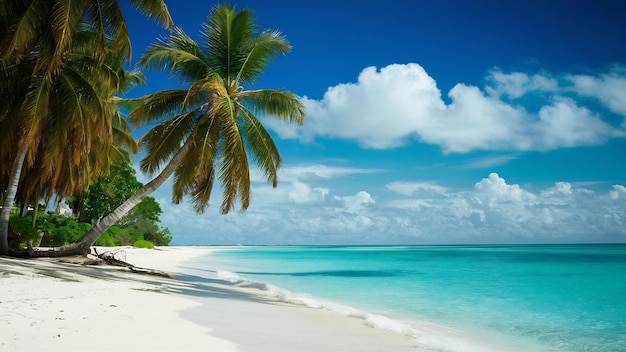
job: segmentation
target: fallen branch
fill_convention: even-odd
[[[106,262],[107,264],[115,266],[119,266],[127,268],[131,271],[136,273],[140,273],[160,276],[170,278],[174,278],[171,274],[161,271],[150,269],[138,267],[131,264],[125,261],[115,258],[115,254],[119,253],[123,253],[125,257],[125,252],[121,251],[115,252],[115,253],[108,251],[101,254],[98,253],[96,248],[92,248],[98,258]]]

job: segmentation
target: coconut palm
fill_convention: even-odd
[[[119,2],[115,0],[34,0],[27,1],[19,0],[6,0],[3,12],[8,16],[17,14],[19,19],[12,27],[8,42],[3,48],[2,57],[17,55],[27,55],[40,41],[41,37],[49,37],[51,46],[52,54],[50,62],[42,67],[49,75],[59,70],[62,63],[62,57],[72,46],[74,35],[85,22],[98,36],[98,43],[93,53],[98,57],[102,57],[105,53],[107,47],[111,47],[126,58],[130,56],[131,47],[129,35]],[[173,25],[172,20],[164,0],[129,0],[131,5],[147,16],[152,17],[167,29],[171,29]]]
[[[271,184],[277,186],[277,172],[281,165],[282,159],[273,140],[256,115],[260,113],[298,124],[304,124],[305,114],[303,104],[293,93],[277,90],[254,89],[246,90],[262,72],[272,58],[279,54],[286,54],[290,49],[289,43],[278,31],[257,32],[251,11],[246,9],[238,11],[233,7],[221,4],[212,8],[208,23],[203,26],[202,44],[197,43],[176,27],[169,37],[149,47],[140,61],[146,68],[156,68],[168,71],[187,85],[187,89],[165,90],[150,94],[131,102],[134,108],[130,115],[135,125],[158,123],[139,141],[146,154],[141,163],[142,172],[157,176],[110,214],[103,218],[75,243],[61,248],[59,253],[85,253],[106,229],[118,220],[144,197],[154,191],[173,174],[173,201],[178,204],[185,195],[190,195],[196,211],[202,213],[208,205],[216,177],[223,191],[221,213],[228,213],[239,201],[242,211],[250,205],[250,158],[255,162]]]
[[[102,62],[92,56],[97,40],[95,33],[90,31],[76,32],[72,50],[65,54],[62,67],[50,80],[45,72],[25,71],[16,87],[25,94],[8,109],[0,133],[3,148],[1,154],[3,159],[14,158],[13,168],[10,173],[4,172],[3,185],[8,185],[0,223],[1,229],[8,229],[9,209],[20,190],[19,199],[25,203],[32,199],[51,198],[53,194],[60,198],[69,195],[80,196],[98,176],[108,172],[112,156],[120,155],[121,149],[113,144],[114,139],[134,149],[129,127],[122,121],[114,94],[126,88],[129,82],[136,80],[137,73],[127,74],[123,69],[123,58],[111,49]],[[26,61],[36,64],[49,59],[49,51],[43,51],[29,55]],[[6,140],[15,142],[15,147],[8,145]],[[1,250],[6,251],[6,244],[2,243]]]
[[[112,50],[125,61],[130,55],[130,41],[118,1],[114,0],[99,1],[95,0],[8,0],[0,2],[0,92],[7,102],[0,108],[0,120],[3,132],[11,131],[9,138],[2,138],[3,148],[0,154],[0,159],[6,167],[1,168],[0,177],[6,192],[3,196],[3,207],[0,213],[0,254],[6,254],[9,212],[14,202],[24,165],[32,166],[42,143],[42,133],[45,128],[64,118],[60,114],[73,118],[83,117],[84,125],[62,125],[60,129],[79,133],[75,137],[86,143],[111,132],[111,128],[92,128],[90,118],[103,118],[110,126],[113,111],[90,111],[88,107],[79,111],[68,111],[77,99],[88,99],[97,95],[86,91],[69,99],[70,104],[58,110],[50,103],[54,96],[59,94],[54,87],[72,72],[66,69],[70,54],[76,47],[77,32],[87,30],[91,33],[91,67],[103,66]],[[172,26],[171,19],[163,0],[129,0],[132,4],[148,15],[154,17],[168,28]],[[101,83],[90,82],[96,89],[107,84],[108,75],[103,75]],[[84,132],[94,133],[91,137],[78,136]],[[78,149],[77,154],[90,152]],[[103,138],[109,144],[110,138]]]
[[[79,74],[72,77],[61,74],[54,89],[57,93],[51,103],[62,105],[52,109],[64,117],[48,118],[45,130],[49,132],[39,145],[34,163],[25,169],[16,200],[24,207],[32,201],[36,203],[43,198],[47,204],[53,196],[59,201],[69,196],[75,196],[80,207],[84,190],[101,175],[108,173],[110,165],[117,160],[131,161],[129,152],[136,153],[138,148],[125,117],[121,113],[117,105],[120,100],[114,94],[122,94],[132,87],[144,82],[143,76],[138,72],[125,72],[119,55],[110,55],[105,64],[92,69],[93,59],[87,46],[78,57],[83,62],[78,66],[76,61],[68,63],[66,68],[72,68]],[[87,106],[94,107],[96,102],[92,101],[82,107],[80,103],[85,103],[84,99],[74,99],[76,106],[69,106],[70,111],[85,112],[81,115],[62,115],[62,109],[68,108],[67,98],[78,96],[82,97],[86,94],[75,88],[84,83],[83,80],[92,81],[86,88],[98,89],[98,100],[102,102],[102,113],[86,111]],[[80,82],[75,82],[70,79],[80,77]]]

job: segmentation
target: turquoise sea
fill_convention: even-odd
[[[518,245],[514,246],[374,246],[352,247],[221,247],[194,264],[216,271],[219,277],[236,285],[251,287],[283,300],[312,307],[332,310],[364,320],[373,327],[392,330],[413,337],[417,346],[437,351],[592,351],[605,352],[626,351],[626,245]]]

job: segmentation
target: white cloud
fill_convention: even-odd
[[[491,173],[488,178],[484,178],[479,182],[474,185],[477,192],[478,197],[485,200],[490,204],[505,202],[535,202],[536,198],[532,193],[524,190],[518,185],[508,185],[505,180],[496,173]]]
[[[574,85],[573,90],[577,93],[583,96],[587,96],[596,98],[609,107],[614,112],[623,116],[626,116],[626,90],[626,67],[617,67],[607,73],[602,74],[598,77],[587,75],[570,75],[567,77]]]
[[[303,179],[317,178],[328,179],[353,175],[361,174],[378,173],[384,171],[379,169],[365,169],[345,167],[330,166],[318,164],[310,164],[306,165],[301,165],[285,167],[280,170],[280,179],[290,181],[296,179],[302,180]]]
[[[336,195],[335,199],[340,200],[345,205],[345,209],[349,212],[357,212],[362,209],[366,206],[371,204],[375,204],[375,202],[369,193],[361,191],[356,194],[352,196],[345,196],[341,197]]]
[[[611,199],[615,199],[613,200],[619,199],[626,196],[626,187],[625,187],[622,185],[613,185],[613,190],[611,190],[610,195]]]
[[[573,100],[562,98],[555,101],[552,105],[543,107],[539,112],[540,121],[536,125],[538,138],[536,145],[541,149],[555,149],[559,147],[571,147],[579,145],[590,145],[599,144],[610,137],[623,135],[623,131],[615,130],[586,108],[577,106]]]
[[[487,81],[492,84],[485,88],[489,95],[496,97],[500,97],[505,95],[513,99],[520,98],[527,94],[537,92],[553,92],[558,90],[558,81],[548,76],[536,74],[532,76],[522,72],[504,73],[500,69],[495,69],[488,74]]]
[[[430,183],[418,182],[393,182],[386,185],[385,187],[395,192],[405,195],[412,195],[420,193],[434,193],[443,194],[447,192],[446,188],[431,182]]]
[[[500,175],[492,173],[466,189],[454,190],[433,182],[413,181],[390,181],[385,187],[389,192],[365,189],[349,194],[343,194],[332,186],[330,179],[297,178],[294,172],[292,180],[280,184],[277,190],[263,184],[254,184],[252,206],[245,212],[233,212],[225,216],[219,214],[219,207],[210,207],[204,215],[196,215],[188,202],[178,205],[169,204],[169,189],[162,188],[155,194],[164,211],[162,218],[163,225],[169,227],[174,236],[173,244],[303,244],[452,243],[603,242],[618,242],[626,240],[626,201],[626,187],[617,184],[603,191],[587,189],[585,185],[559,181],[548,188],[532,191],[516,184],[510,184]],[[300,170],[309,170],[303,164]]]
[[[329,88],[321,100],[303,98],[309,120],[304,127],[296,128],[269,119],[268,126],[276,131],[281,138],[297,138],[306,143],[321,137],[352,140],[367,148],[383,149],[397,147],[415,140],[440,146],[444,152],[462,153],[477,150],[544,150],[601,143],[607,139],[624,135],[624,130],[613,127],[602,119],[602,115],[579,102],[572,96],[595,96],[610,109],[626,117],[626,99],[623,94],[626,76],[622,71],[598,77],[572,76],[559,80],[546,74],[504,73],[496,69],[487,76],[488,85],[483,92],[479,87],[458,83],[447,93],[451,103],[445,103],[434,79],[417,63],[396,64],[377,69],[371,66],[363,70],[355,83],[343,83]],[[519,99],[529,96],[533,98],[534,109],[526,108]]]

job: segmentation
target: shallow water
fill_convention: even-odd
[[[504,350],[581,351],[626,351],[626,245],[535,245],[529,246],[457,246],[287,247],[230,247],[217,250],[195,264],[220,272],[221,277],[245,286],[255,287],[284,300],[333,310],[367,320],[369,324],[412,336],[420,346],[440,351],[493,351]]]

